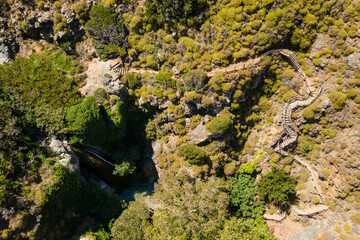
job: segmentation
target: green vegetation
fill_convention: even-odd
[[[298,141],[289,150],[317,166],[326,179],[332,177],[331,163],[347,175],[340,179],[344,186],[338,197],[347,202],[351,209],[359,207],[358,181],[360,176],[357,166],[355,141],[337,143],[345,129],[350,138],[356,138],[355,129],[359,115],[360,70],[350,64],[356,50],[360,5],[358,1],[261,0],[257,1],[153,0],[139,1],[100,0],[95,3],[79,0],[66,3],[62,1],[22,1],[28,14],[22,16],[21,11],[10,1],[0,0],[0,12],[4,29],[16,29],[6,33],[1,41],[8,47],[11,56],[25,56],[29,50],[41,53],[0,65],[0,239],[73,239],[81,235],[96,239],[273,239],[262,217],[265,201],[272,215],[276,206],[285,211],[295,198],[295,188],[303,191],[310,176],[292,158],[279,156],[271,148],[273,131],[279,116],[278,106],[303,93],[303,84],[298,81],[300,77],[286,59],[278,54],[264,57],[258,62],[250,62],[243,70],[242,63],[256,58],[267,51],[285,45],[295,53],[306,76],[317,78],[313,87],[317,88],[326,82],[326,89],[337,88],[319,96],[320,112],[316,102],[292,114],[301,123]],[[160,177],[151,196],[138,197],[127,205],[114,192],[101,190],[91,171],[82,166],[80,174],[70,173],[62,164],[65,157],[50,151],[45,147],[52,137],[83,145],[108,157],[116,165],[109,172],[129,182],[155,178],[155,169],[146,161],[152,156]],[[81,62],[90,67],[89,60],[100,57],[103,61],[116,57],[127,72],[119,71],[115,80],[107,72],[103,81],[104,89],[96,89],[93,96],[80,97],[79,86],[87,85],[80,92],[93,92],[91,81],[85,82]],[[193,138],[193,130],[203,122],[209,133],[218,135],[205,140]],[[53,13],[53,22],[34,23],[31,18],[49,10]],[[312,44],[319,35],[325,38],[327,46],[312,54]],[[348,239],[353,228],[339,223],[339,238]],[[339,116],[331,116],[335,109],[344,111],[347,118],[338,122]],[[98,68],[90,69],[96,75],[107,67],[101,62]],[[44,44],[48,40],[60,46],[64,51]],[[221,68],[237,63],[238,70],[228,68],[225,72]],[[320,204],[320,197],[311,197],[311,204]],[[327,199],[325,203],[335,210],[336,203]],[[358,224],[358,216],[352,212],[352,223]],[[255,182],[257,172],[267,173]],[[292,172],[301,182],[297,185],[296,179],[286,174]],[[334,108],[326,107],[328,97]],[[299,114],[308,122],[303,125]],[[304,201],[305,195],[299,194],[300,201]],[[89,45],[94,44],[96,54]],[[325,161],[331,151],[332,158]]]
[[[205,10],[206,5],[206,1],[202,0],[181,0],[171,1],[167,0],[163,1],[155,0],[146,0],[146,15],[147,19],[153,26],[158,28],[163,27],[168,28],[171,30],[177,30],[179,25],[194,27],[198,23],[200,23],[198,16],[201,12]]]
[[[344,107],[346,103],[347,95],[343,93],[336,91],[331,90],[329,93],[329,98],[333,106],[336,110],[340,110]]]
[[[258,194],[254,184],[255,180],[251,175],[245,174],[240,174],[234,177],[229,177],[228,180],[230,184],[231,205],[237,209],[237,215],[244,217],[250,217],[255,218],[261,216],[264,210],[264,202],[260,201],[254,201],[254,197]]]
[[[317,112],[318,110],[317,105],[318,104],[314,103],[310,105],[303,110],[302,115],[305,119],[310,120],[314,118],[316,110]]]
[[[172,79],[172,73],[168,72],[167,72],[160,70],[158,74],[155,76],[156,80],[164,89],[168,88],[172,88],[176,86],[176,82],[175,79]]]
[[[221,232],[220,240],[235,240],[239,239],[248,240],[275,240],[276,238],[272,236],[268,229],[268,227],[264,220],[244,219],[240,219],[233,217],[225,223],[224,229]]]
[[[198,91],[202,89],[204,87],[207,77],[206,73],[202,70],[191,70],[184,74],[183,76],[183,80],[185,87],[187,91]]]
[[[102,5],[94,5],[89,12],[90,20],[86,23],[85,28],[95,40],[95,46],[99,54],[103,59],[114,58],[120,56],[122,56],[127,53],[123,47],[125,43],[125,27],[123,22],[117,15],[116,11],[111,7],[105,7]]]
[[[54,134],[64,133],[65,129],[64,115],[67,108],[72,105],[78,103],[80,97],[77,91],[77,82],[75,78],[68,77],[66,73],[73,73],[78,72],[76,69],[79,64],[64,55],[60,50],[60,55],[57,52],[51,53],[46,52],[40,55],[31,55],[28,59],[20,58],[10,65],[0,65],[0,77],[1,81],[0,86],[3,90],[3,97],[5,101],[13,101],[23,106],[14,108],[15,111],[19,111],[24,117],[23,121],[32,121],[27,123],[34,126],[26,127],[29,132],[39,130]]]
[[[69,125],[69,131],[73,134],[83,142],[85,142],[91,145],[102,146],[114,144],[115,145],[124,137],[126,122],[124,112],[124,107],[122,102],[118,101],[115,106],[115,111],[112,111],[104,116],[94,96],[89,96],[80,103],[69,108],[67,112],[66,119]],[[112,124],[105,121],[110,119]]]
[[[0,14],[1,14],[8,9],[8,4],[6,0],[0,0]]]
[[[201,165],[205,164],[206,163],[208,159],[206,153],[202,148],[197,146],[193,144],[187,144],[180,146],[178,149],[179,155],[185,157],[185,158],[190,164]]]
[[[211,134],[221,134],[229,130],[230,130],[233,125],[233,121],[229,118],[227,117],[217,117],[219,118],[215,118],[209,122],[208,129]]]
[[[356,213],[351,216],[351,221],[355,224],[356,224],[360,225],[360,213]]]
[[[290,200],[295,197],[295,192],[296,194],[295,188],[297,181],[295,178],[291,177],[281,170],[273,169],[272,171],[262,176],[258,185],[259,193],[260,198],[282,207],[286,207],[290,205]]]
[[[119,215],[124,207],[124,202],[117,197],[111,197],[97,185],[85,183],[78,175],[74,174],[68,173],[66,169],[60,165],[58,165],[52,168],[59,184],[53,186],[49,186],[46,190],[49,199],[42,208],[42,218],[46,223],[45,225],[41,225],[37,231],[36,238],[42,238],[46,237],[49,238],[55,237],[54,229],[58,229],[56,234],[61,234],[62,238],[67,238],[71,236],[78,226],[76,223],[82,222],[86,218],[90,216],[96,218],[99,222],[97,223],[105,224],[115,217]],[[66,217],[67,212],[71,212],[74,214],[71,218]],[[66,220],[62,224],[59,219]]]
[[[130,203],[127,209],[123,211],[119,218],[113,224],[111,229],[111,233],[114,239],[144,239],[144,228],[151,223],[149,222],[150,218],[150,212],[145,203],[140,201],[130,202]]]

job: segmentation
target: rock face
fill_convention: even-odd
[[[160,180],[161,177],[162,175],[161,169],[158,164],[159,164],[158,154],[160,150],[160,145],[161,147],[162,142],[154,141],[152,143],[152,147],[153,151],[152,160],[154,164]]]
[[[207,142],[212,139],[221,137],[224,134],[210,134],[206,128],[205,125],[205,123],[209,121],[209,120],[208,116],[203,117],[200,122],[196,128],[192,130],[190,130],[188,134],[190,138],[190,142],[196,145],[200,145]]]
[[[52,40],[53,29],[54,23],[52,19],[53,13],[52,11],[49,11],[45,12],[32,12],[28,15],[26,25],[23,27],[22,32],[25,38],[37,39],[38,40],[43,39],[49,42],[53,41]]]
[[[122,99],[126,97],[127,93],[126,87],[118,79],[116,73],[110,68],[117,62],[113,60],[105,61],[100,61],[97,59],[95,59],[89,63],[88,68],[86,72],[87,77],[85,86],[84,86],[78,90],[83,94],[81,95],[93,95],[95,90],[98,88],[103,88],[111,95],[115,95]]]
[[[63,142],[60,141],[55,139],[52,139],[49,146],[55,153],[59,155],[56,159],[57,159],[56,164],[60,164],[67,168],[72,172],[79,172],[79,159],[77,155],[73,152],[65,141]]]
[[[347,62],[349,67],[353,70],[360,66],[360,53],[356,52],[352,54],[350,54],[347,58]]]
[[[11,61],[10,57],[9,56],[8,47],[4,45],[0,45],[0,64],[6,63]]]

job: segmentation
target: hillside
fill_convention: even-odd
[[[0,239],[335,239],[359,239],[360,232],[360,1],[262,0],[258,1],[238,0],[146,0],[40,1],[0,0]]]

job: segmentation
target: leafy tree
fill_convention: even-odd
[[[119,218],[116,219],[111,229],[111,234],[114,239],[144,239],[144,230],[146,226],[150,224],[150,218],[151,220],[150,212],[146,204],[140,200],[130,202],[128,208],[123,211]]]
[[[89,144],[90,144],[102,147],[106,145],[110,148],[112,146],[117,146],[120,140],[122,140],[125,135],[126,125],[125,110],[125,106],[122,101],[117,101],[112,112],[110,108],[104,109],[103,106],[99,106],[94,96],[88,96],[80,103],[69,108],[66,115],[66,120],[69,125],[69,131],[81,140]]]
[[[204,20],[204,11],[206,7],[207,3],[205,0],[177,0],[173,1],[167,0],[146,0],[146,17],[149,22],[154,26],[158,28],[165,26],[172,30],[176,30],[179,25],[188,25],[189,19],[193,19],[195,22],[199,22],[194,19]]]
[[[227,131],[233,126],[233,122],[230,118],[222,116],[222,117],[215,118],[210,121],[208,127],[209,132],[213,134],[221,134]]]
[[[77,103],[80,99],[77,84],[74,79],[67,76],[67,72],[71,72],[75,69],[77,64],[65,55],[61,55],[61,58],[55,61],[52,55],[57,55],[58,51],[51,54],[46,52],[40,55],[32,55],[28,58],[19,58],[11,64],[0,65],[0,86],[4,100],[12,105],[15,115],[22,115],[22,123],[32,124],[32,126],[27,125],[24,129],[29,132],[39,130],[54,134],[65,132],[65,125],[64,120],[65,110],[70,106]]]
[[[241,218],[239,219],[234,217],[229,220],[225,222],[224,228],[220,234],[220,240],[237,240],[239,239],[244,240],[275,240],[276,238],[272,236],[265,221],[261,219],[245,219]]]
[[[178,239],[216,239],[222,226],[228,215],[227,209],[230,199],[227,193],[227,185],[225,181],[219,178],[212,177],[205,181],[194,181],[186,170],[182,169],[178,170],[175,169],[168,172],[165,172],[159,184],[155,186],[155,192],[152,197],[157,206],[152,217],[152,228],[146,228],[146,235],[154,239],[167,239],[171,238]]]
[[[274,168],[272,171],[262,176],[258,185],[258,189],[260,198],[273,203],[278,206],[287,207],[290,203],[290,199],[295,197],[296,192],[295,187],[297,183],[297,179],[290,176],[283,171],[282,170],[278,170]]]
[[[141,83],[139,79],[139,75],[137,73],[129,72],[131,73],[126,73],[125,78],[126,76],[127,83],[129,88],[131,89],[135,89],[141,86]]]
[[[236,176],[227,178],[230,184],[231,205],[237,209],[237,214],[246,217],[251,217],[253,218],[261,216],[261,215],[264,210],[264,203],[261,201],[255,201],[255,197],[257,194],[257,190],[254,183],[255,179],[251,175],[245,174],[240,174]]]
[[[204,70],[198,69],[196,70],[191,70],[187,72],[187,73],[183,75],[183,80],[185,87],[187,91],[198,90],[202,89],[204,86],[206,82],[207,76]]]
[[[158,74],[157,74],[155,78],[157,82],[163,86],[165,88],[172,88],[176,86],[176,80],[174,79],[172,79],[172,73],[161,70],[160,70]]]
[[[96,184],[87,183],[80,178],[80,176],[74,173],[70,173],[61,165],[57,165],[51,168],[56,177],[56,181],[54,185],[50,186],[46,189],[49,199],[42,209],[41,213],[43,221],[47,224],[42,224],[36,232],[36,239],[44,238],[56,229],[59,236],[62,239],[71,237],[78,225],[77,223],[81,223],[85,218],[92,217],[97,219],[98,223],[106,223],[120,214],[124,207],[124,202],[114,195],[110,196]],[[74,215],[67,216],[70,211]]]
[[[104,141],[105,123],[100,112],[100,108],[96,102],[95,97],[90,96],[85,98],[82,102],[76,105],[69,108],[66,116],[66,120],[69,125],[69,130],[74,134],[85,137],[90,142],[98,142],[102,143]]]
[[[85,24],[85,28],[96,41],[96,47],[100,54],[105,58],[111,58],[119,56],[120,54],[124,52],[120,47],[125,46],[126,40],[126,35],[125,26],[122,19],[119,18],[114,8],[110,7],[106,7],[99,4],[92,7],[89,13],[90,18],[88,22]]]
[[[206,163],[208,159],[206,153],[202,148],[190,143],[180,146],[178,149],[179,155],[185,157],[188,162],[192,164],[198,165],[202,165]]]

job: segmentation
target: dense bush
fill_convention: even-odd
[[[172,73],[160,70],[158,74],[157,74],[155,78],[158,83],[164,87],[162,88],[174,88],[176,85],[176,80],[172,78]]]
[[[115,221],[111,229],[111,234],[114,239],[144,239],[144,228],[149,224],[150,216],[150,212],[147,206],[144,202],[138,201],[130,202],[130,203],[127,209],[123,211],[119,218]]]
[[[89,12],[90,20],[86,23],[85,28],[96,41],[96,47],[101,55],[105,58],[112,58],[127,53],[121,47],[125,46],[126,41],[126,37],[125,26],[122,20],[118,16],[115,10],[111,7],[105,7],[101,5],[94,5]]]
[[[233,122],[230,118],[226,117],[217,117],[219,118],[215,118],[209,122],[208,129],[211,134],[221,134],[229,130],[233,126]]]
[[[102,111],[97,102],[94,96],[85,97],[82,102],[69,108],[66,115],[66,120],[69,125],[69,129],[72,134],[81,140],[82,142],[101,147],[105,147],[116,146],[124,136],[126,128],[126,121],[124,111],[125,111],[123,102],[117,101],[113,112],[108,107],[107,111]]]
[[[255,179],[251,175],[245,174],[240,174],[234,177],[229,177],[228,180],[230,184],[231,205],[236,208],[238,215],[245,217],[250,217],[255,218],[260,216],[264,210],[264,203],[261,201],[254,201],[254,199],[257,194],[257,190],[255,187]]]
[[[251,219],[237,218],[233,217],[225,222],[224,228],[221,232],[220,239],[223,240],[235,240],[239,239],[244,240],[274,240],[278,238],[272,236],[265,221],[261,219],[255,219],[257,220]]]
[[[191,70],[187,72],[187,73],[183,75],[183,80],[185,87],[187,91],[200,90],[204,87],[205,84],[207,79],[207,75],[206,74],[203,70],[198,69],[196,70]]]
[[[331,90],[329,94],[329,98],[333,106],[336,110],[340,110],[344,107],[346,103],[347,95],[343,93],[336,91]]]
[[[204,20],[204,12],[206,5],[206,0],[177,0],[173,1],[167,0],[146,0],[146,16],[148,21],[154,26],[158,28],[165,26],[171,30],[177,30],[178,25],[188,25],[192,26],[200,20]]]
[[[201,165],[205,164],[207,161],[207,157],[206,153],[202,148],[190,143],[180,146],[178,149],[179,154],[184,157],[190,164]]]
[[[258,185],[258,189],[260,198],[266,201],[274,203],[276,205],[283,207],[287,207],[290,203],[290,199],[295,197],[296,192],[295,187],[297,183],[296,179],[288,175],[282,170],[273,169],[272,171],[262,176]]]
[[[139,75],[136,73],[132,73],[131,71],[130,73],[126,73],[126,75],[125,75],[128,86],[131,89],[135,89],[141,86],[141,83],[139,79]]]
[[[40,55],[32,55],[28,58],[19,58],[10,65],[0,65],[0,86],[5,95],[9,94],[6,98],[9,100],[13,99],[23,103],[22,107],[14,110],[16,112],[20,111],[22,115],[28,115],[25,119],[30,120],[37,127],[43,131],[51,133],[64,133],[66,129],[64,121],[65,110],[70,106],[79,102],[80,98],[76,81],[67,75],[69,73],[74,74],[79,71],[77,68],[77,63],[67,56],[61,51],[56,51],[52,53],[45,52]],[[36,130],[33,126],[28,126],[28,130]]]
[[[55,231],[62,239],[71,237],[75,232],[78,225],[73,223],[81,223],[86,218],[90,217],[95,218],[98,224],[105,224],[115,217],[119,215],[124,207],[124,202],[114,195],[109,195],[96,184],[87,183],[80,178],[80,176],[74,173],[69,173],[61,164],[51,168],[52,169],[57,179],[57,183],[55,185],[49,186],[46,190],[49,199],[42,209],[42,218],[45,224],[41,224],[37,230],[36,235],[36,239],[45,238],[51,238]],[[69,212],[74,213],[70,216],[67,216]]]

